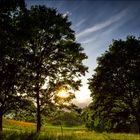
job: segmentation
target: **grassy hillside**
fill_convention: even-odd
[[[36,124],[34,123],[25,122],[21,122],[13,120],[4,119],[4,129],[3,133],[0,133],[0,140],[140,140],[140,135],[130,134],[119,134],[109,133],[111,134],[106,133],[102,133],[90,132],[86,130],[83,126],[79,127],[63,127],[63,129],[62,130],[60,126],[55,126],[45,125],[43,126],[41,132],[38,134],[35,133],[36,128]]]
[[[4,118],[3,121],[3,126],[4,130],[10,130],[8,129],[15,130],[30,130],[28,129],[32,130],[35,130],[36,126],[36,124],[34,123],[19,121],[7,119]]]

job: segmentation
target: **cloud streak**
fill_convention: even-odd
[[[88,39],[87,39],[83,41],[80,41],[80,43],[85,44],[89,43],[95,40],[93,37]]]
[[[127,9],[124,10],[116,15],[112,17],[106,21],[102,22],[97,24],[82,31],[75,36],[79,39],[85,37],[90,34],[98,31],[107,27],[120,20],[125,16],[126,16],[127,12]]]
[[[86,20],[87,19],[83,19],[77,23],[74,27],[75,28],[76,28],[82,25]]]

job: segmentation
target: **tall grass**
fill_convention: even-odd
[[[16,131],[18,132],[12,131],[5,131],[2,133],[0,133],[0,140],[140,140],[140,136],[139,135],[129,134],[116,134],[110,133],[112,134],[103,133],[87,132],[83,131],[79,132],[70,132],[64,133],[63,137],[60,133],[56,133],[56,131],[35,133],[36,132],[22,132]]]
[[[40,133],[36,133],[35,130],[35,124],[22,122],[8,121],[5,120],[4,123],[4,130],[1,134],[0,132],[0,140],[140,140],[140,135],[132,134],[108,133],[99,133],[88,131],[82,126],[83,127],[63,127],[63,133],[62,135],[61,127],[55,126],[46,125],[42,127]]]

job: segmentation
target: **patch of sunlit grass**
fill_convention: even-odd
[[[14,130],[35,130],[36,128],[36,124],[34,123],[28,122],[18,121],[9,119],[5,119],[4,117],[3,122],[3,126],[4,130],[9,130],[7,129]]]
[[[0,140],[24,140],[28,139],[33,140],[31,139],[38,140],[140,140],[140,135],[136,134],[117,133],[97,133],[93,131],[87,131],[87,130],[84,126],[72,127],[63,127],[63,129],[62,131],[60,126],[44,125],[41,130],[40,133],[35,133],[36,128],[32,126],[36,126],[35,125],[34,123],[26,122],[21,122],[13,120],[4,120],[4,126],[6,126],[3,132],[1,133],[0,134]]]
[[[29,126],[36,126],[36,124],[31,122],[18,121],[10,119],[3,118],[5,119],[2,119],[8,122],[13,123],[20,125]]]

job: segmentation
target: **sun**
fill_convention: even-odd
[[[60,91],[59,90],[58,96],[62,98],[64,98],[68,97],[68,95],[66,91],[64,90]]]

